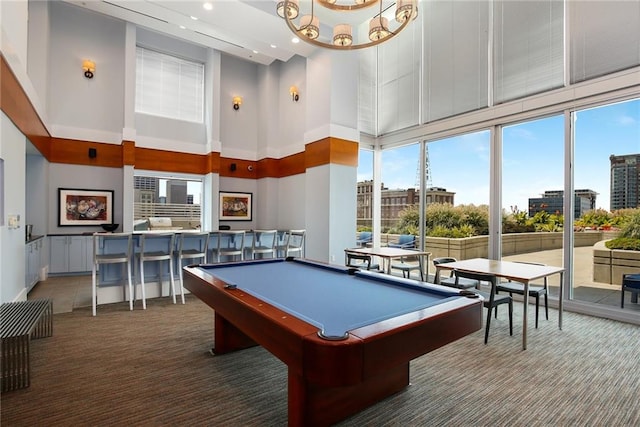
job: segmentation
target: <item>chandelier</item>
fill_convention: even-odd
[[[417,6],[418,0],[398,0],[389,2],[383,7],[384,0],[282,0],[277,5],[277,14],[284,19],[292,32],[303,41],[317,46],[340,50],[360,49],[370,47],[391,39],[402,31],[417,15]],[[356,27],[368,21],[368,38],[362,41],[354,40],[352,22]],[[320,22],[326,25],[333,26],[333,33],[330,37],[326,35],[321,39]],[[300,2],[306,3],[310,12],[304,15],[300,14]],[[391,15],[395,6],[395,15]],[[367,9],[375,5],[379,7]],[[390,19],[393,25],[389,24]]]

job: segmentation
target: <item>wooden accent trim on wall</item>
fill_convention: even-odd
[[[306,168],[309,168],[326,164],[338,164],[357,167],[358,161],[358,142],[350,141],[332,137],[328,137],[312,143],[306,144],[305,151]]]
[[[40,152],[45,158],[50,159],[50,135],[29,99],[5,59],[3,55],[0,55],[0,108],[15,125],[29,140]]]
[[[257,171],[256,173],[257,166],[255,161],[220,157],[220,165],[219,176],[249,179],[257,179]]]
[[[147,148],[135,147],[135,168],[140,169],[169,172],[188,173],[204,175],[208,173],[208,159],[206,155],[195,154],[161,150]]]
[[[123,149],[121,145],[83,141],[59,138],[51,138],[50,149],[50,157],[48,160],[53,163],[58,163],[82,165],[121,168],[123,165]],[[91,158],[89,155],[89,149],[95,150],[95,157]]]
[[[305,173],[306,169],[305,154],[306,153],[302,152],[291,155],[285,157],[277,160],[277,169],[278,171],[276,177],[280,178]]]

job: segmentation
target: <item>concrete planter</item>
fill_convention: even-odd
[[[636,251],[613,249],[608,249],[605,245],[606,240],[602,240],[594,245],[593,262],[593,278],[594,282],[608,283],[612,284],[621,285],[623,274],[640,272],[640,251]]]

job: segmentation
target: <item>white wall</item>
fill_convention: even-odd
[[[220,114],[220,122],[221,156],[253,160],[257,160],[256,155],[258,143],[258,117],[261,113],[258,82],[258,65],[224,54],[221,57],[221,72],[219,97],[221,109]],[[242,97],[242,104],[238,110],[233,109],[232,99],[236,96]]]
[[[55,2],[50,5],[50,75],[48,112],[54,136],[117,143],[123,141],[121,136],[124,125],[124,62],[126,26],[124,22],[95,13],[82,10],[78,7],[60,2]],[[96,63],[96,70],[92,79],[87,79],[82,69],[82,61],[88,58]]]
[[[49,171],[49,163],[43,156],[34,154],[26,155],[26,171],[25,192],[26,206],[25,223],[34,225],[32,235],[46,235],[48,231],[48,221],[51,214],[50,205],[50,200],[48,191]],[[26,144],[31,144],[28,140]]]
[[[28,56],[27,71],[30,79],[39,98],[38,102],[43,106],[47,105],[49,85],[49,36],[50,32],[49,15],[49,6],[50,2],[42,1],[29,1],[28,6],[29,15],[28,36]]]
[[[0,227],[0,302],[7,302],[26,299],[25,286],[25,192],[25,154],[26,138],[14,125],[5,114],[0,113],[0,156],[4,161],[4,180],[1,184],[4,188],[4,225]],[[20,227],[15,229],[9,229],[7,222],[9,215],[20,215]]]

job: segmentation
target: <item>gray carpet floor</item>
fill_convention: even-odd
[[[4,393],[1,397],[1,425],[6,426],[108,426],[133,425],[170,426],[283,426],[287,424],[287,397],[286,366],[262,348],[257,347],[222,356],[211,356],[208,351],[213,343],[213,310],[189,294],[186,305],[173,305],[167,298],[150,300],[146,312],[138,306],[130,313],[127,303],[100,306],[97,317],[92,317],[90,307],[54,315],[54,333],[52,337],[32,341],[32,375],[30,388]],[[549,321],[541,320],[539,329],[533,328],[533,314],[530,319],[528,350],[521,351],[521,304],[515,303],[514,336],[509,336],[506,309],[493,321],[488,345],[483,344],[484,329],[411,362],[411,385],[401,392],[341,422],[344,426],[640,426],[638,391],[640,387],[640,327],[566,312],[563,331],[557,329],[557,311],[551,309]]]

